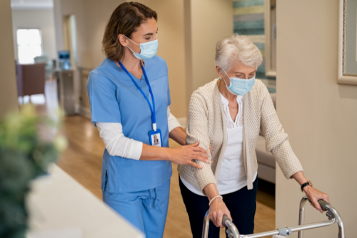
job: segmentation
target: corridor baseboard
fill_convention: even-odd
[[[85,107],[78,104],[76,104],[75,108],[77,113],[87,118],[91,119],[91,112],[90,108]]]
[[[80,104],[75,104],[74,108],[75,106],[75,113],[80,114],[80,106],[81,108]]]

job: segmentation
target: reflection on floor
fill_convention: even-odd
[[[100,183],[102,156],[104,149],[104,145],[99,135],[98,131],[93,125],[90,120],[81,116],[71,116],[64,118],[62,132],[67,138],[69,143],[68,148],[64,151],[59,159],[58,164],[61,168],[99,198],[102,198]],[[173,175],[171,181],[170,202],[164,237],[167,238],[178,238],[191,237],[189,221],[181,196],[178,184],[178,175],[175,164],[173,164]],[[269,183],[260,180],[257,199],[257,210],[255,220],[255,232],[261,232],[275,229],[275,201],[274,197],[275,191],[275,186]],[[50,111],[58,107],[56,89],[56,84],[54,81],[46,82],[45,93],[46,91],[45,101],[43,96],[39,95],[35,95],[31,97],[31,102],[39,107],[39,111]],[[178,146],[175,142],[170,140],[170,147],[174,147]],[[220,237],[226,237],[222,228]],[[28,99],[24,97],[24,103],[28,103]]]

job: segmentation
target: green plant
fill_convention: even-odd
[[[66,147],[66,141],[63,137],[56,135],[56,128],[58,128],[58,117],[41,116],[37,114],[34,107],[29,105],[25,105],[20,112],[9,113],[0,123],[0,237],[7,238],[21,238],[25,237],[27,226],[27,213],[25,205],[25,197],[29,190],[29,184],[31,180],[45,173],[49,164],[56,160],[60,151]]]

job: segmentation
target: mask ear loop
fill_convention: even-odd
[[[230,78],[224,69],[222,69],[225,73],[229,80],[230,80]],[[224,82],[227,88],[229,87],[226,83],[223,77],[222,79]]]
[[[136,43],[126,36],[124,34],[124,38],[125,37],[130,41],[139,46],[140,46],[140,45]]]
[[[140,45],[136,43],[126,36],[124,34],[123,36],[133,43],[139,46],[140,48]],[[134,53],[139,54],[141,53],[137,53],[132,50],[129,46],[125,46],[134,54]]]

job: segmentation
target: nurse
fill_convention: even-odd
[[[158,47],[157,30],[157,13],[140,3],[126,2],[117,7],[112,14],[106,27],[102,43],[106,59],[95,69],[90,73],[87,88],[90,101],[92,121],[98,129],[106,148],[103,155],[101,185],[104,202],[145,233],[147,238],[163,236],[168,207],[170,183],[172,172],[171,162],[188,165],[198,168],[203,167],[191,161],[192,159],[208,162],[208,157],[206,151],[198,146],[198,143],[173,149],[168,148],[168,141],[169,137],[183,146],[186,142],[186,134],[176,119],[170,112],[169,107],[171,103],[168,76],[168,70],[165,60],[155,55]]]

